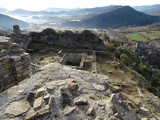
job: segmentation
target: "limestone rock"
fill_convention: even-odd
[[[55,98],[51,95],[49,99],[48,106],[49,104],[49,108],[53,103],[54,99]]]
[[[48,109],[46,109],[46,107],[38,111],[38,115],[36,116],[40,117],[50,114],[52,112]],[[48,108],[48,107],[47,106],[47,108]]]
[[[112,85],[111,87],[111,91],[114,93],[123,91],[122,90],[122,88],[121,87]]]
[[[87,105],[88,103],[87,99],[84,97],[82,97],[77,100],[75,102],[76,105]]]
[[[78,85],[79,84],[72,82],[68,84],[68,88],[70,91],[74,91],[78,90]]]
[[[71,113],[75,110],[75,107],[70,107],[69,106],[65,107],[65,109],[63,111],[64,116],[65,115],[69,115]]]
[[[104,85],[100,85],[95,83],[92,83],[92,85],[95,89],[100,91],[104,91],[105,89]]]
[[[103,120],[105,119],[101,116],[102,117],[98,116],[97,116],[95,120]]]
[[[90,98],[97,101],[101,99],[100,98],[94,94],[92,94],[88,97]]]
[[[134,120],[140,120],[139,116],[137,114],[136,115],[134,111],[130,110],[131,108],[131,106],[129,106],[127,101],[129,101],[129,99],[124,94],[120,93],[115,93],[117,94],[113,94],[111,97],[111,103],[112,103],[114,107],[114,111],[116,111],[121,119],[125,119],[125,120],[129,119]]]
[[[108,81],[109,79],[109,77],[105,75],[99,74],[97,74],[97,78],[99,78],[103,80]]]
[[[6,107],[5,112],[7,115],[12,116],[17,116],[22,114],[26,112],[27,112],[30,107],[30,106],[29,102],[24,99],[21,100],[12,102]]]
[[[110,120],[120,120],[114,116],[111,116],[107,119]]]
[[[38,111],[37,113],[32,107],[27,113],[25,116],[25,120],[32,120],[38,115]]]
[[[15,56],[11,56],[10,59],[16,62],[16,61],[20,61],[21,59],[21,57],[17,55],[13,55]]]
[[[38,97],[40,98],[35,99],[33,106],[34,109],[40,109],[43,103],[43,97]]]
[[[132,106],[135,108],[139,107],[142,103],[141,102],[141,97],[137,96],[139,97],[129,96],[129,99],[132,100]]]
[[[25,117],[25,120],[34,120],[40,117],[50,114],[52,112],[49,110],[49,106],[48,105],[43,108],[37,111],[36,111],[32,108],[28,111]]]
[[[144,107],[140,107],[140,113],[146,116],[149,116],[150,114],[150,110]]]
[[[77,100],[75,100],[75,104],[78,105],[87,105],[88,103],[87,99],[84,97],[82,97]]]
[[[99,100],[98,102],[97,100],[97,104],[100,106],[105,106],[105,102],[103,100]]]
[[[87,111],[86,114],[89,115],[94,115],[94,107],[90,107]]]
[[[46,89],[42,87],[43,88],[39,88],[36,93],[36,98],[44,96]]]

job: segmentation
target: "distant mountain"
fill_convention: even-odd
[[[8,10],[4,8],[0,8],[0,13],[3,13],[7,11]]]
[[[132,7],[136,10],[150,15],[160,15],[160,4],[157,4],[155,5],[142,6],[138,6]]]
[[[10,17],[6,15],[0,14],[0,28],[6,28],[4,29],[9,28],[10,28],[14,25],[17,24],[21,26],[27,26],[28,24],[20,20],[18,20],[14,18]]]
[[[71,20],[76,18],[77,19],[81,19],[87,17],[96,15],[113,10],[114,9],[121,7],[122,6],[105,6],[105,7],[87,8],[84,9],[80,8],[73,9],[57,8],[49,8],[45,10],[41,11],[30,11],[22,9],[18,9],[11,11],[6,11],[5,15],[11,16],[17,19],[20,19],[27,22],[31,23],[33,23],[31,22],[40,24],[43,23],[51,23],[58,24],[58,25],[66,21]]]
[[[160,6],[160,5],[146,6],[140,6],[134,7],[134,9],[128,6],[120,6],[112,5],[110,6],[99,7],[91,8],[79,8],[75,9],[55,8],[49,8],[45,10],[41,11],[30,11],[21,9],[17,9],[13,11],[8,11],[4,9],[0,9],[0,11],[5,11],[5,12],[1,14],[5,14],[14,18],[19,19],[25,21],[29,23],[41,25],[43,24],[48,26],[52,25],[53,26],[57,26],[62,27],[60,26],[74,27],[72,26],[81,27],[90,27],[107,28],[111,28],[109,27],[115,28],[125,26],[131,26],[129,25],[135,26],[139,26],[151,24],[156,22],[160,22],[160,18],[157,16],[152,16],[144,14],[144,13],[151,14],[159,14]],[[138,10],[142,12],[135,11]]]
[[[110,6],[101,7],[89,8],[80,9],[78,10],[74,10],[75,12],[75,14],[82,15],[96,15],[102,13],[111,11],[118,8],[123,7],[121,6],[110,5]]]
[[[56,11],[58,12],[52,11],[44,11],[46,10],[42,11],[30,11],[22,9],[17,9],[13,11],[9,11],[5,14],[9,15],[13,15],[25,17],[24,16],[32,17],[33,16],[38,18],[41,17],[39,18],[43,17],[41,18],[52,17],[56,17],[60,15],[65,15],[63,14],[67,15],[71,14],[67,11]]]
[[[106,28],[110,28],[110,27],[114,28],[126,26],[132,25],[137,26],[141,26],[151,24],[156,22],[160,22],[160,17],[147,15],[143,13],[139,12],[135,10],[129,6],[124,6],[119,8],[118,8],[111,11],[100,14],[90,17],[86,18],[76,22],[75,21],[73,22],[71,21],[66,23],[66,25],[71,26],[91,27]]]
[[[13,15],[11,14],[18,15],[30,15],[39,13],[39,11],[30,11],[22,9],[17,9],[15,10],[6,12],[8,13],[6,14],[10,14]]]

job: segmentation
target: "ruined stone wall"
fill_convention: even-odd
[[[54,30],[49,28],[44,30],[40,33],[36,33],[34,32],[30,33],[28,39],[32,41],[33,42],[40,42],[50,44],[62,46],[69,48],[77,49],[80,48],[84,48],[93,50],[104,50],[105,48],[105,46],[102,40],[94,33],[88,30],[85,30],[80,33],[74,33],[71,31],[57,32]]]
[[[31,75],[31,71],[30,64],[31,64],[30,57],[28,53],[23,53],[19,55],[10,56],[10,59],[13,71],[14,76],[16,80],[16,82],[19,82],[27,78]]]
[[[15,85],[15,79],[13,74],[12,73],[12,68],[10,60],[9,55],[6,55],[0,58],[0,91],[2,91],[7,88],[11,86]]]
[[[80,33],[76,32],[75,34],[74,32],[67,30],[69,31],[63,31],[57,32],[54,30],[50,28],[48,28],[44,30],[41,32],[32,32],[25,34],[21,34],[18,26],[16,24],[14,27],[13,25],[14,33],[11,35],[13,42],[20,44],[23,49],[27,50],[27,46],[32,42],[38,42],[55,45],[61,46],[69,48],[77,49],[80,48],[84,48],[94,50],[104,50],[105,48],[105,46],[102,40],[96,34],[91,31],[87,30],[85,30]]]
[[[2,37],[0,39],[0,92],[18,83],[26,78],[30,77],[31,73],[30,64],[30,57],[28,53],[25,53],[23,49],[21,49],[19,45],[15,43],[11,43],[10,40],[10,38]]]

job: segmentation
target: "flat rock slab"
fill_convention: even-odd
[[[104,85],[100,85],[98,84],[92,83],[92,86],[97,90],[104,91],[105,89]]]
[[[24,99],[21,100],[12,102],[6,107],[5,112],[8,116],[14,116],[12,117],[20,115],[28,111],[30,107],[30,106],[29,102]]]
[[[43,97],[40,97],[36,99],[33,105],[34,109],[37,109],[41,107],[43,101]]]
[[[67,115],[71,113],[75,110],[75,107],[66,107],[63,111],[64,115]]]

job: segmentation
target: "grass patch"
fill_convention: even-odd
[[[139,34],[141,33],[130,33],[132,34],[128,34],[127,37],[128,38],[132,40],[138,41],[142,41],[145,42],[149,40],[149,39],[141,35]]]
[[[145,42],[151,40],[160,39],[160,31],[151,31],[149,32],[141,32],[131,33],[125,36],[127,37],[127,38],[132,40]]]
[[[152,31],[148,34],[147,35],[151,40],[155,39],[159,39],[160,37],[160,31]]]
[[[133,79],[134,76],[131,73],[125,66],[125,65],[122,64],[114,60],[111,60],[109,57],[101,55],[97,55],[97,61],[98,73],[103,74],[109,76],[110,79],[109,80],[111,83],[116,84],[131,85],[135,85],[136,83]]]

